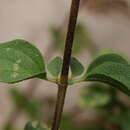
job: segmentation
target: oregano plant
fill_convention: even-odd
[[[21,81],[33,78],[39,78],[42,80],[46,80],[57,84],[58,88],[57,100],[56,105],[54,117],[51,130],[59,130],[60,125],[61,121],[64,104],[66,93],[68,86],[79,82],[96,81],[106,83],[120,90],[130,96],[130,65],[128,59],[123,56],[119,53],[112,51],[107,51],[100,54],[96,57],[88,67],[89,68],[84,68],[84,67],[77,58],[71,56],[72,54],[73,43],[74,35],[80,3],[80,0],[72,0],[72,2],[69,21],[67,34],[66,39],[63,59],[60,57],[55,57],[47,66],[45,63],[42,55],[38,49],[31,43],[27,41],[23,40],[19,40],[19,39],[3,43],[0,44],[0,81],[6,83],[17,83]],[[31,124],[30,122],[23,128],[26,130],[48,130],[47,126],[43,128],[39,123],[35,123]]]

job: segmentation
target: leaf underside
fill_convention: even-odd
[[[86,75],[85,73],[85,77],[84,81],[98,81],[106,83],[111,85],[117,88],[128,95],[130,95],[130,66],[127,61],[127,60],[123,58],[123,57],[118,54],[113,54],[112,53],[108,54],[102,55],[98,57],[92,62],[88,68]]]
[[[44,74],[45,72],[45,70],[43,58],[41,54],[37,48],[35,46],[28,42],[24,40],[15,40],[11,41],[3,43],[0,44],[0,82],[10,83],[14,83],[19,82],[23,80],[29,79],[30,78],[37,77],[37,75]]]

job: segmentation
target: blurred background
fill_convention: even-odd
[[[71,0],[13,0],[0,0],[0,42],[3,42],[16,39],[24,39],[29,41],[36,45],[40,50],[44,57],[47,65],[55,56],[62,56],[63,54],[64,43],[68,19]],[[93,58],[96,52],[106,49],[112,49],[120,51],[130,56],[130,5],[130,0],[81,0],[81,3],[78,21],[74,43],[73,56],[77,57],[86,68]],[[80,83],[68,88],[61,130],[130,130],[130,98],[119,91],[105,84],[97,83]],[[56,97],[57,89],[57,85],[38,79],[32,79],[14,85],[0,84],[0,130],[18,130],[22,129],[28,121],[35,120],[42,120],[50,127],[53,116]]]

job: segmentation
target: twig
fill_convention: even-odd
[[[80,1],[81,0],[72,0],[72,3],[71,8],[69,21],[68,30],[66,38],[66,42],[65,47],[63,60],[62,73],[61,72],[60,82],[58,86],[58,89],[57,100],[55,112],[54,118],[52,126],[52,130],[57,130],[59,129],[62,116],[64,103],[66,94],[66,92],[68,84],[68,76],[70,60],[72,51],[74,36],[74,34],[76,26],[77,18],[79,9]]]

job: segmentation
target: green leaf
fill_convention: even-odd
[[[72,77],[80,76],[84,71],[84,67],[83,66],[76,58],[72,57],[70,62],[70,66],[72,73]]]
[[[115,124],[121,126],[119,127],[123,130],[130,130],[130,111],[124,111],[122,112],[121,112],[118,114],[111,117],[110,121]]]
[[[47,128],[47,126],[38,121],[34,121],[32,122],[28,122],[25,127],[24,130],[49,130],[49,128]]]
[[[125,57],[116,52],[112,51],[106,51],[104,52],[105,51],[102,52],[96,56],[96,57],[89,66],[87,70],[87,73],[92,72],[90,71],[96,68],[96,67],[106,62],[110,62],[108,61],[113,62],[125,64],[128,64],[128,60],[127,62],[126,58],[123,58]]]
[[[80,100],[81,98],[80,102],[81,106],[86,107],[102,107],[108,104],[108,102],[109,104],[111,100],[111,96],[108,85],[99,83],[94,83],[92,84],[91,84],[87,86],[82,88],[81,91],[81,93]]]
[[[35,102],[33,98],[33,100],[27,98],[27,96],[21,92],[20,92],[16,89],[11,89],[10,93],[11,91],[11,96],[13,100],[14,103],[18,109],[22,110],[28,114],[31,118],[36,119],[37,119],[40,114],[40,109],[39,105],[36,101]]]
[[[112,62],[106,62],[100,65],[98,65],[98,66],[91,70],[91,72],[87,73],[86,73],[85,77],[85,81],[98,81],[102,82],[107,83],[119,89],[125,93],[129,95],[130,95],[130,65],[128,64],[124,64]]]
[[[3,43],[0,44],[0,82],[11,83],[20,82],[20,81],[35,77],[37,77],[37,75],[44,74],[45,72],[45,70],[43,58],[41,54],[37,48],[30,43],[26,41],[22,40],[15,40],[11,41]]]
[[[61,71],[62,63],[63,62],[61,58],[59,57],[57,57],[51,61],[47,66],[48,71],[55,77],[57,77]]]

